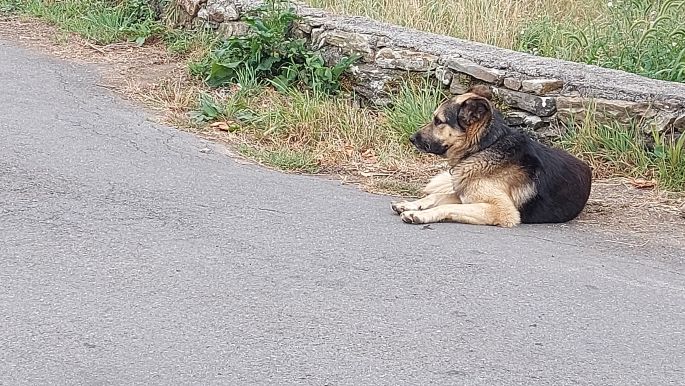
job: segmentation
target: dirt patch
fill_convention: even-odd
[[[160,121],[231,146],[249,141],[245,136],[193,124],[188,119],[187,113],[196,103],[201,86],[187,75],[185,60],[168,52],[161,43],[139,47],[132,43],[118,43],[105,46],[96,46],[73,34],[67,33],[37,20],[15,17],[0,17],[0,38],[51,54],[57,57],[78,62],[98,65],[103,75],[101,86],[113,89],[126,97],[139,102],[156,112]],[[605,234],[608,242],[638,247],[646,245],[685,248],[685,198],[681,195],[668,194],[652,188],[637,188],[648,184],[622,179],[595,181],[591,197],[585,211],[575,222],[576,226]],[[322,165],[321,172],[373,193],[411,196],[415,195],[430,176],[439,172],[443,166],[426,159],[422,165],[389,171],[376,168],[373,164],[362,159],[345,165]]]

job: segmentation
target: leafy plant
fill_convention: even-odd
[[[294,85],[301,85],[326,93],[332,93],[338,91],[342,74],[356,61],[357,57],[347,57],[332,66],[327,66],[321,54],[313,51],[307,47],[305,39],[293,38],[291,29],[299,17],[294,11],[289,1],[283,0],[268,0],[265,4],[244,19],[250,30],[246,36],[231,37],[220,43],[201,61],[192,65],[191,70],[195,75],[202,76],[211,87],[218,87],[237,82],[240,71],[247,69],[255,73],[255,79],[268,81],[280,89],[284,89]]]

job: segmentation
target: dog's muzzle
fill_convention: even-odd
[[[438,155],[442,155],[447,151],[447,147],[443,145],[435,143],[423,137],[420,132],[415,132],[409,139],[412,144],[421,152],[430,153]]]

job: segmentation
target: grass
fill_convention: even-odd
[[[619,176],[653,180],[657,181],[661,188],[672,191],[685,191],[685,133],[678,138],[673,134],[667,134],[654,132],[650,142],[645,136],[640,122],[634,122],[630,124],[599,124],[594,119],[594,112],[591,107],[580,122],[569,123],[567,133],[557,144],[590,163],[593,169],[595,177],[602,178]]]
[[[658,79],[685,82],[685,17],[685,0],[595,0],[577,1],[569,0],[551,1],[529,0],[421,0],[408,1],[376,0],[308,0],[309,4],[343,13],[368,16],[372,18],[431,32],[438,33],[545,56],[592,64],[626,71]]]
[[[390,0],[306,0],[313,6],[326,8],[341,13],[367,16],[371,18],[422,30],[481,42],[507,48],[514,48],[518,43],[518,35],[530,21],[532,15],[543,15],[555,19],[567,17],[579,20],[587,20],[597,15],[602,2],[595,0],[578,1],[570,0],[549,1],[531,0],[430,0],[397,1]]]
[[[30,0],[0,0],[0,9],[24,14],[40,18],[57,25],[64,30],[76,33],[98,44],[107,44],[124,40],[132,40],[141,45],[145,43],[147,39],[161,35],[164,29],[162,25],[154,19],[153,11],[147,6],[147,2],[139,0],[112,1],[98,0],[74,0],[52,1]]]
[[[384,111],[388,125],[396,130],[402,140],[405,141],[420,127],[424,125],[432,119],[432,114],[438,105],[443,101],[447,94],[444,91],[427,81],[419,82],[407,82],[400,87],[397,93],[392,98],[390,107],[385,108]]]
[[[218,91],[201,97],[194,120],[201,122],[217,121],[226,123],[239,142],[249,143],[251,148],[258,147],[272,151],[290,150],[310,155],[323,170],[336,170],[342,166],[368,171],[379,170],[394,172],[402,170],[406,163],[417,159],[405,139],[409,127],[398,127],[391,124],[388,116],[392,114],[396,119],[407,121],[417,118],[395,109],[389,108],[382,112],[360,106],[350,94],[332,96],[309,90],[290,89],[278,91],[270,86],[260,85],[249,87],[239,85],[227,94]],[[280,153],[276,160],[283,161]],[[420,98],[414,94],[410,98]],[[266,163],[273,164],[268,158]]]
[[[193,30],[170,29],[158,16],[146,0],[65,0],[57,1],[35,0],[0,0],[0,13],[15,13],[42,19],[66,31],[75,33],[96,44],[104,45],[124,41],[132,41],[140,46],[151,41],[163,40],[171,53],[182,55],[205,49],[216,40],[216,36],[207,29]],[[171,1],[167,6],[167,21],[173,25],[175,5]]]
[[[242,143],[237,149],[241,154],[249,158],[257,160],[262,163],[287,171],[300,172],[313,174],[319,172],[319,166],[313,154],[306,151],[302,151],[280,148],[271,149],[251,146]]]
[[[682,16],[685,12],[685,0],[616,0],[610,2],[601,15],[589,21],[578,23],[567,20],[555,21],[547,17],[538,19],[523,30],[516,48],[540,55],[594,64],[605,67],[623,70],[645,76],[670,81],[685,82],[685,20]]]

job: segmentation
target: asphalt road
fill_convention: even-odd
[[[234,162],[222,147],[147,120],[146,113],[98,86],[96,69],[53,60],[0,40],[0,385],[108,384],[222,385],[226,384],[397,385],[449,384],[460,385],[683,385],[685,381],[685,282],[682,250],[625,247],[577,226],[522,226],[512,230],[439,223],[428,228],[403,224],[391,211],[388,197],[374,196],[323,178],[288,175]]]

